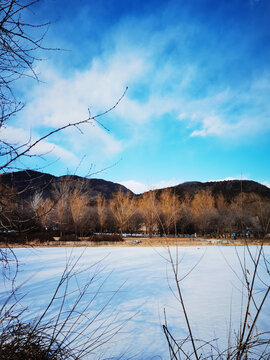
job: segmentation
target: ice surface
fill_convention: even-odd
[[[113,292],[121,287],[102,315],[105,319],[113,311],[118,312],[121,319],[126,319],[135,314],[133,318],[128,322],[123,332],[116,337],[113,346],[107,344],[110,353],[116,355],[126,351],[129,356],[134,355],[136,359],[168,359],[168,351],[162,328],[164,321],[164,309],[166,309],[167,320],[170,329],[178,340],[187,334],[181,307],[169,287],[176,288],[174,282],[166,248],[138,248],[134,247],[108,248],[77,248],[51,248],[17,249],[15,251],[20,263],[20,270],[16,279],[16,284],[25,283],[20,290],[21,294],[27,294],[21,301],[22,306],[27,305],[29,310],[25,316],[29,319],[37,316],[48,302],[56,286],[68,259],[81,257],[78,263],[78,267],[85,268],[97,263],[87,271],[80,274],[76,280],[78,284],[83,285],[87,278],[96,271],[100,271],[96,280],[91,287],[91,293],[95,292],[101,281],[109,277],[102,288],[101,295],[93,302],[92,307],[93,314],[102,307],[104,303]],[[242,298],[241,271],[237,254],[244,259],[244,247],[219,247],[178,247],[179,273],[183,277],[197,264],[193,270],[181,283],[185,303],[195,337],[207,340],[218,338],[220,347],[226,347],[230,318],[232,319],[232,326],[238,330],[241,311]],[[270,302],[268,298],[258,324],[262,330],[269,330],[270,316]],[[5,282],[1,288],[1,301],[3,302],[9,289],[9,283]],[[252,264],[246,255],[246,265],[251,273]],[[266,256],[270,260],[270,247],[265,247]],[[172,254],[176,255],[176,248],[171,248]],[[256,247],[251,247],[253,254],[257,251]],[[259,283],[255,291],[261,290]],[[51,312],[57,312],[57,306]],[[261,276],[265,277],[261,268]]]

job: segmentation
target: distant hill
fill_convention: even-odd
[[[26,170],[24,171],[13,172],[2,174],[0,176],[0,183],[7,185],[16,189],[19,197],[26,199],[32,196],[36,192],[42,192],[44,197],[51,197],[53,189],[55,183],[60,183],[65,181],[76,182],[83,181],[83,188],[88,191],[91,199],[95,199],[99,192],[106,198],[111,198],[113,194],[121,189],[124,193],[131,192],[129,193],[134,194],[122,185],[101,179],[90,179],[72,175],[68,175],[57,177],[49,174],[31,170]]]
[[[133,194],[132,192],[122,185],[112,182],[99,179],[90,179],[72,175],[68,175],[57,177],[49,174],[31,170],[26,170],[24,171],[13,172],[0,175],[0,183],[8,185],[15,188],[21,198],[26,200],[36,192],[42,192],[44,197],[51,197],[53,189],[55,183],[60,183],[67,180],[73,182],[80,181],[84,181],[84,187],[89,193],[90,199],[94,200],[100,192],[107,199],[111,198],[113,193],[114,193],[121,189],[125,193],[129,192]],[[170,188],[181,198],[187,193],[193,197],[195,193],[201,190],[210,190],[214,197],[221,193],[227,201],[231,201],[233,198],[241,193],[255,193],[268,200],[270,200],[270,189],[263,185],[254,181],[246,180],[230,180],[230,181],[196,182],[186,182]],[[162,189],[159,189],[160,190],[155,190],[159,195]],[[137,195],[138,198],[143,195]]]
[[[203,190],[210,190],[213,196],[215,197],[219,194],[222,194],[226,200],[230,202],[233,198],[241,193],[254,193],[269,200],[270,200],[270,188],[257,182],[249,180],[231,180],[227,181],[216,181],[201,183],[203,182],[187,182],[180,184],[176,186],[170,187],[179,197],[183,197],[186,193],[193,197],[196,192]],[[157,190],[158,193],[162,190]]]

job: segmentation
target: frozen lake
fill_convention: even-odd
[[[15,249],[20,265],[16,281],[17,285],[23,283],[20,293],[27,295],[21,300],[22,306],[27,305],[29,309],[25,316],[29,318],[38,315],[47,304],[59,280],[61,274],[70,256],[75,259],[81,256],[77,267],[85,268],[99,262],[95,266],[77,276],[73,286],[82,286],[92,274],[97,273],[95,280],[89,289],[87,295],[90,299],[104,281],[98,295],[92,300],[91,309],[93,314],[101,309],[111,296],[115,295],[100,316],[104,319],[113,313],[118,315],[116,322],[120,323],[134,315],[116,337],[110,343],[106,344],[101,359],[111,358],[125,352],[123,359],[133,356],[137,359],[168,359],[168,350],[162,329],[165,308],[169,327],[177,339],[185,337],[187,333],[181,308],[170,289],[170,285],[175,288],[170,265],[167,261],[168,253],[166,248],[138,248],[134,247],[108,248],[53,248]],[[195,337],[205,340],[218,339],[220,348],[226,347],[230,318],[234,329],[238,330],[242,299],[241,273],[237,253],[243,258],[244,248],[222,247],[178,247],[179,265],[179,272],[183,277],[188,274],[181,283],[185,303]],[[268,297],[258,324],[261,330],[269,330],[270,318],[270,301]],[[1,290],[1,302],[5,299],[9,283],[4,281]],[[263,268],[260,268],[262,279],[270,283],[270,277],[263,273]],[[246,268],[252,271],[251,261],[246,257]],[[265,247],[266,256],[270,261],[270,247]],[[262,284],[256,284],[256,291],[260,291]],[[97,359],[99,351],[89,359]],[[252,247],[252,252],[256,253],[256,247]],[[172,253],[175,254],[176,249],[172,248]],[[189,273],[196,263],[198,265]],[[52,312],[58,310],[56,305]],[[72,303],[72,293],[69,301]]]

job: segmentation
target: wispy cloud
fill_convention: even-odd
[[[159,76],[154,76],[154,69],[147,56],[141,51],[133,51],[127,52],[122,49],[117,53],[107,54],[93,60],[87,69],[77,71],[70,75],[61,75],[52,67],[42,64],[39,71],[43,76],[44,83],[34,87],[27,95],[28,104],[17,123],[18,129],[24,122],[24,126],[37,132],[41,129],[45,131],[88,118],[88,107],[92,116],[104,112],[116,103],[127,85],[130,88],[126,95],[113,111],[106,116],[113,125],[117,125],[119,129],[128,126],[129,130],[128,136],[121,136],[119,132],[113,134],[107,131],[96,123],[91,126],[82,126],[84,136],[80,136],[76,129],[67,129],[63,137],[58,136],[57,141],[61,143],[62,148],[66,148],[74,152],[91,156],[93,161],[112,157],[122,152],[124,147],[134,145],[134,140],[138,133],[142,137],[144,124],[156,119],[178,107],[178,102],[175,97],[163,96],[160,90],[162,83],[156,91],[154,88]],[[150,95],[145,98],[145,94],[141,95],[141,87]],[[100,118],[101,124],[104,118]]]
[[[21,146],[21,150],[27,149],[27,148],[41,137],[38,134],[30,132],[26,130],[21,128],[17,128],[9,126],[4,126],[6,127],[1,127],[0,131],[1,135],[1,139],[16,147]],[[74,164],[78,163],[78,159],[75,154],[56,144],[45,140],[42,140],[35,146],[27,152],[28,155],[35,156],[44,156],[42,155],[52,156],[63,159],[64,161],[68,161]]]
[[[85,154],[88,161],[104,167],[104,161],[114,163],[122,157],[126,159],[140,147],[137,159],[133,155],[134,170],[149,166],[149,161],[165,168],[165,162],[173,163],[173,158],[181,158],[184,166],[175,175],[171,173],[166,176],[182,176],[181,171],[189,168],[194,177],[208,167],[204,165],[200,171],[200,164],[209,162],[209,149],[203,153],[197,146],[214,143],[213,138],[229,140],[233,139],[239,151],[244,142],[254,139],[254,144],[259,143],[261,136],[270,133],[270,87],[269,54],[266,50],[265,40],[269,30],[268,19],[261,19],[262,9],[257,6],[255,12],[241,2],[230,4],[223,0],[210,8],[191,2],[180,4],[172,1],[153,7],[148,4],[142,11],[140,6],[129,9],[120,2],[112,9],[109,17],[106,9],[99,7],[99,13],[92,13],[92,2],[82,7],[75,4],[72,25],[70,21],[70,7],[67,14],[59,5],[54,7],[64,16],[56,27],[66,26],[66,31],[52,34],[56,43],[60,37],[65,47],[73,51],[64,54],[62,64],[53,57],[51,64],[42,62],[37,70],[44,82],[33,88],[25,87],[27,107],[13,123],[14,128],[32,131],[36,134],[43,134],[57,126],[87,118],[89,107],[92,115],[102,112],[115,104],[128,85],[129,91],[113,112],[100,119],[112,132],[107,131],[97,124],[82,127],[84,137],[74,128],[47,140],[81,159]],[[130,185],[137,191],[147,190],[149,186],[130,180]],[[196,164],[195,157],[204,153],[207,157]],[[216,151],[225,159],[225,150],[220,148]],[[68,156],[63,156],[64,166],[69,165]],[[195,158],[185,160],[192,151]],[[254,20],[253,27],[248,25],[250,19]],[[73,32],[76,26],[83,31]],[[123,173],[118,178],[127,178]],[[167,186],[156,183],[157,187]],[[217,171],[213,164],[213,174]],[[244,30],[248,36],[243,37]],[[202,178],[208,177],[203,173]]]
[[[198,30],[195,25],[181,24],[181,19],[176,27],[166,24],[167,31],[150,32],[154,20],[150,18],[135,21],[140,23],[139,34],[130,31],[134,20],[130,19],[120,24],[108,34],[105,43],[111,43],[109,49],[104,50],[100,55],[93,58],[88,67],[70,74],[61,76],[52,68],[42,67],[41,72],[48,85],[35,88],[35,93],[30,95],[31,101],[25,114],[27,118],[39,118],[43,126],[59,126],[88,116],[87,110],[89,106],[93,114],[103,111],[115,103],[127,85],[130,89],[125,98],[114,111],[113,116],[119,121],[129,125],[131,130],[152,122],[154,127],[155,120],[169,113],[177,111],[182,122],[189,128],[191,137],[199,136],[203,137],[212,136],[220,137],[253,135],[270,129],[268,96],[270,92],[270,75],[265,74],[255,77],[251,83],[240,83],[232,88],[227,81],[222,82],[226,75],[219,74],[219,79],[209,82],[213,75],[211,68],[221,61],[226,64],[226,57],[231,55],[218,52],[222,49],[217,49],[216,59],[208,58],[206,52],[198,48],[198,59],[191,48]],[[112,146],[106,146],[106,141],[117,141],[110,135],[101,137],[101,143],[110,150]],[[168,49],[174,43],[174,52],[168,54]],[[92,130],[98,139],[102,131]],[[149,33],[147,41],[141,36],[145,33]],[[207,57],[209,63],[201,65]],[[211,34],[214,45],[217,40]],[[201,27],[202,34],[207,30]],[[118,152],[122,146],[119,141]],[[198,90],[204,86],[204,91]]]
[[[182,109],[179,115],[179,120],[184,122],[190,127],[194,129],[190,133],[190,137],[198,136],[207,137],[205,136],[230,137],[237,137],[240,139],[249,136],[255,136],[266,131],[270,131],[270,109],[267,97],[270,92],[270,81],[266,81],[267,77],[255,79],[253,83],[246,88],[241,90],[227,88],[222,92],[198,99],[185,102],[181,104]]]
[[[32,93],[28,94],[29,101],[28,105],[17,123],[19,128],[22,121],[24,126],[37,132],[41,129],[45,131],[60,127],[67,124],[87,119],[89,115],[88,108],[90,108],[91,116],[105,111],[115,104],[122,94],[129,79],[128,74],[130,74],[130,78],[135,77],[141,65],[136,61],[133,63],[121,66],[116,59],[112,59],[110,63],[106,67],[100,63],[94,62],[91,68],[85,71],[77,72],[73,75],[69,77],[64,77],[51,68],[44,67],[42,73],[45,73],[45,83],[34,88]],[[53,138],[62,145],[61,146],[74,152],[89,155],[94,159],[101,157],[109,158],[121,152],[122,148],[121,141],[116,139],[114,135],[102,128],[99,124],[93,121],[92,124],[81,126],[83,133],[83,137],[76,128],[71,128]],[[117,107],[114,112],[114,117],[121,110]],[[101,123],[104,120],[100,118]]]

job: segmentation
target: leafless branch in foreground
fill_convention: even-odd
[[[266,257],[262,243],[255,252],[246,243],[244,255],[240,256],[236,249],[237,255],[242,273],[243,299],[244,297],[243,313],[239,323],[239,328],[236,332],[230,327],[229,332],[228,347],[222,351],[215,343],[217,339],[209,341],[202,339],[196,339],[193,334],[192,328],[186,308],[186,304],[183,297],[179,267],[178,255],[174,258],[170,249],[168,247],[169,260],[176,289],[175,295],[179,303],[184,316],[188,335],[185,339],[178,340],[170,329],[170,324],[167,324],[166,315],[163,327],[164,334],[167,341],[171,360],[189,359],[190,360],[208,359],[215,360],[240,360],[255,359],[270,360],[270,331],[260,331],[257,327],[258,320],[269,296],[270,289],[269,268],[269,261]],[[252,268],[247,268],[247,257],[251,260]]]
[[[91,358],[99,358],[103,351],[107,351],[112,341],[118,335],[129,320],[121,318],[119,314],[111,309],[111,303],[122,287],[105,295],[102,289],[111,276],[103,274],[104,269],[101,261],[94,264],[85,269],[80,269],[78,265],[81,258],[74,259],[70,256],[61,277],[47,306],[41,310],[39,316],[31,321],[23,321],[28,309],[22,306],[22,298],[18,295],[19,291],[23,293],[23,289],[13,289],[0,309],[0,359],[10,360],[29,359],[38,360],[51,359],[55,360],[84,359],[91,355]],[[84,284],[80,284],[80,276],[88,274],[87,279]]]

